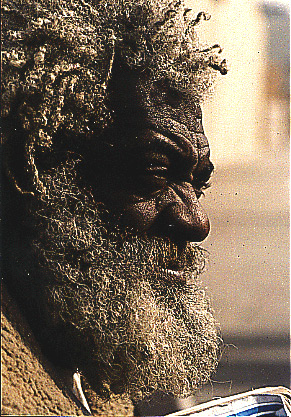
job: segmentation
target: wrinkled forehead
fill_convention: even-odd
[[[155,81],[150,79],[146,80],[141,79],[137,86],[137,93],[142,105],[146,110],[146,117],[156,129],[162,133],[166,133],[164,140],[170,140],[180,146],[186,142],[198,151],[202,155],[209,155],[209,144],[204,132],[202,120],[202,111],[201,106],[198,100],[186,91],[181,91],[174,87],[164,80]]]
[[[133,87],[133,94],[136,94],[138,99],[145,107],[154,109],[157,111],[163,110],[165,112],[165,116],[174,117],[178,119],[186,125],[191,131],[203,131],[202,122],[202,112],[199,100],[194,95],[190,90],[179,89],[179,85],[175,85],[165,78],[156,80],[150,76],[142,73]]]
[[[166,79],[155,80],[148,72],[136,72],[123,70],[115,71],[112,89],[113,104],[115,116],[119,118],[118,126],[126,129],[139,130],[148,128],[161,133],[160,140],[168,140],[179,145],[185,140],[195,148],[205,155],[209,152],[209,145],[204,133],[202,121],[202,111],[198,99],[186,91],[182,91],[175,87]],[[141,135],[130,138],[134,143],[142,141]]]

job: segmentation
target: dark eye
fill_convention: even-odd
[[[194,186],[195,192],[198,199],[203,195],[204,195],[204,191],[212,185],[208,182],[204,183],[200,183],[199,185]]]
[[[179,106],[183,99],[182,93],[178,90],[173,87],[169,86],[167,89],[167,97],[169,104],[173,106],[174,107]]]
[[[165,166],[161,165],[157,165],[153,163],[148,166],[147,167],[144,173],[144,175],[142,175],[144,183],[149,187],[150,191],[155,192],[162,189],[166,187],[167,183],[167,176],[168,168]]]
[[[140,185],[142,191],[149,194],[155,192],[159,191],[165,188],[168,182],[167,178],[168,174],[168,168],[165,162],[154,160],[152,162],[148,161],[141,167],[139,171]]]
[[[196,171],[193,175],[193,180],[192,184],[196,191],[196,194],[198,198],[202,195],[204,195],[204,190],[205,190],[211,186],[209,180],[214,169],[213,163],[209,162],[208,162],[206,166],[205,165],[202,167],[198,167]]]
[[[167,174],[168,168],[167,166],[162,166],[156,165],[153,163],[149,165],[146,170],[147,172],[148,173],[152,175],[157,176],[163,177]]]

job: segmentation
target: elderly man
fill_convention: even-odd
[[[199,285],[198,275],[205,263],[203,250],[194,243],[204,240],[209,231],[209,220],[199,201],[213,171],[208,142],[203,131],[200,101],[212,84],[216,73],[226,73],[225,61],[220,59],[220,46],[200,47],[194,27],[209,16],[202,12],[195,16],[181,1],[157,0],[124,1],[38,0],[27,2],[5,0],[3,6],[3,86],[2,103],[4,127],[4,188],[6,197],[4,207],[4,268],[7,285],[23,310],[47,357],[63,368],[81,371],[97,394],[102,397],[126,392],[134,403],[157,390],[179,396],[192,395],[199,385],[208,381],[216,367],[219,353],[220,338],[207,298]]]

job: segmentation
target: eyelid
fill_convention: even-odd
[[[158,154],[151,154],[153,155],[149,155],[146,159],[145,170],[148,174],[157,175],[164,175],[168,170],[170,166],[170,162],[167,156],[166,155]]]
[[[197,186],[195,187],[194,185],[194,188],[196,192],[197,198],[200,198],[201,195],[205,196],[204,191],[209,188],[210,188],[212,184],[209,182],[207,181],[203,183],[201,182],[197,188]]]
[[[211,182],[206,182],[203,184],[202,185],[200,189],[202,190],[205,190],[211,187],[212,183],[211,185]]]
[[[168,167],[164,166],[160,166],[156,165],[158,166],[151,166],[147,167],[147,170],[150,171],[154,172],[157,171],[162,171],[166,172],[168,169]]]
[[[155,152],[151,153],[146,153],[145,156],[145,160],[149,166],[157,165],[162,166],[168,166],[170,163],[168,156],[163,153],[158,152]]]
[[[145,173],[146,175],[151,177],[153,178],[157,178],[166,180],[166,179],[168,176],[168,168],[164,166],[154,166],[150,167],[147,167]]]

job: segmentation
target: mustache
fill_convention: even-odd
[[[113,248],[116,255],[120,252],[122,261],[122,253],[126,251],[142,263],[148,261],[142,257],[143,248],[159,269],[182,271],[191,271],[200,274],[205,268],[208,258],[208,252],[197,244],[189,242],[182,248],[167,238],[163,238],[144,236],[143,237],[134,235],[131,230],[125,228],[121,229],[116,221],[116,217],[109,212],[103,203],[96,203],[90,193],[78,183],[77,172],[80,161],[76,158],[68,161],[48,174],[44,174],[42,180],[49,194],[48,200],[38,206],[36,213],[38,220],[51,223],[48,226],[55,235],[56,243],[59,235],[68,236],[70,240],[67,248],[79,253],[75,260],[73,256],[71,262],[79,260],[85,264],[95,260],[92,244],[110,252]],[[63,250],[63,241],[58,248],[55,244],[55,252]],[[153,247],[157,244],[158,250]]]
[[[146,248],[152,246],[151,258],[154,258],[155,261],[159,270],[163,270],[190,271],[200,274],[205,269],[209,256],[208,251],[196,243],[188,242],[182,248],[174,242],[167,238],[161,238],[150,236],[145,236],[143,237],[134,235],[131,230],[123,229],[122,231],[116,228],[114,232],[108,235],[108,239],[117,242],[117,250],[123,251],[124,250],[133,257],[137,258],[139,257],[141,262],[145,261],[141,257],[141,248]],[[154,250],[155,244],[158,248],[158,250]],[[116,236],[118,236],[118,241],[116,240]]]
[[[39,205],[34,215],[43,230],[42,237],[36,244],[39,250],[43,251],[49,242],[50,258],[54,258],[55,262],[63,260],[64,256],[74,269],[88,269],[90,265],[94,267],[111,260],[119,263],[121,269],[132,271],[148,265],[148,277],[154,282],[162,275],[167,282],[173,285],[178,282],[173,274],[169,275],[165,271],[180,271],[197,276],[204,270],[208,259],[208,252],[200,246],[189,242],[182,248],[167,238],[140,236],[134,235],[130,229],[120,229],[116,222],[111,222],[110,214],[104,205],[93,202],[90,197],[83,194],[76,182],[76,174],[73,163],[71,167],[64,167],[56,172],[54,176],[50,175],[43,180],[49,193],[49,201]]]

